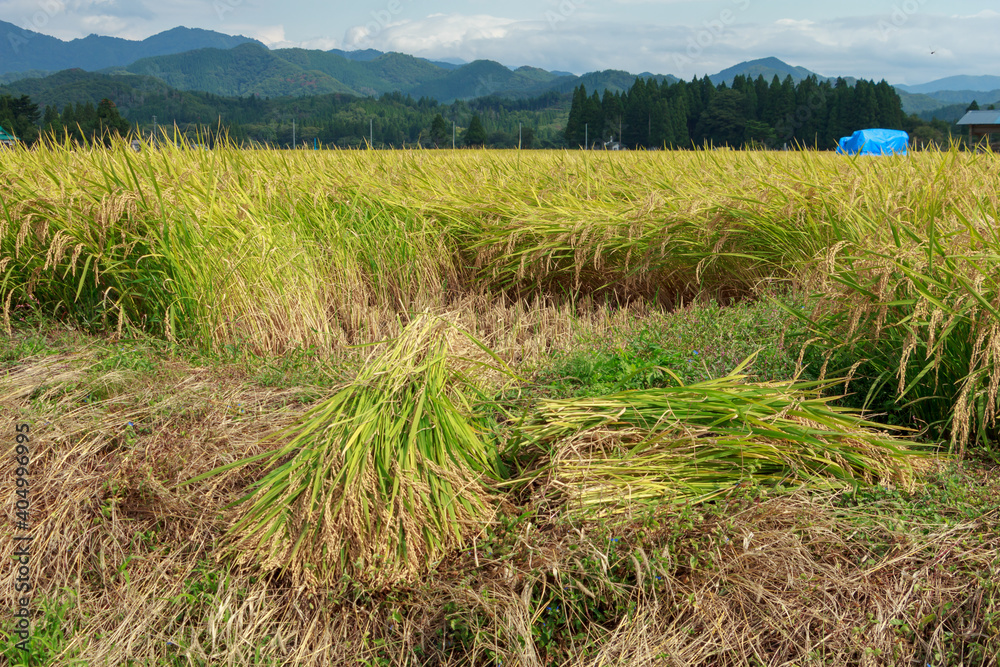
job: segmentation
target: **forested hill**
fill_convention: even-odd
[[[298,49],[270,49],[254,44],[245,44],[229,50],[205,49],[173,55],[142,59],[124,68],[120,72],[157,77],[176,89],[201,91],[226,96],[255,96],[310,95],[338,92],[360,96],[375,96],[396,91],[415,98],[428,97],[447,103],[456,100],[498,95],[510,98],[530,98],[552,91],[568,93],[579,84],[615,91],[625,90],[636,81],[637,75],[615,70],[589,73],[582,76],[559,74],[528,66],[512,69],[493,61],[481,60],[459,66],[446,67],[428,60],[399,53],[371,53],[362,58],[341,52]],[[669,76],[656,76],[658,80],[677,80]]]

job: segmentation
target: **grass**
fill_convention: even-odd
[[[689,303],[669,313],[656,312],[625,322],[600,336],[582,337],[567,349],[555,351],[554,357],[536,375],[539,392],[547,397],[562,398],[585,395],[596,396],[624,390],[674,386],[674,375],[686,384],[724,376],[748,357],[754,356],[754,363],[745,370],[751,380],[766,381],[788,379],[796,374],[797,347],[783,339],[787,312],[780,306],[784,298],[740,302],[724,307],[714,300],[703,303]]]
[[[185,151],[63,148],[0,153],[9,180],[0,185],[0,298],[7,337],[0,344],[0,431],[23,419],[33,423],[32,466],[36,663],[145,664],[909,664],[989,664],[998,648],[997,469],[976,462],[996,447],[996,156],[948,150],[874,161],[805,152],[534,153]],[[0,651],[9,651],[7,617],[0,617]],[[932,447],[951,448],[954,457],[927,457]]]

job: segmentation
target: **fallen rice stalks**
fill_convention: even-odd
[[[860,484],[891,483],[907,489],[913,484],[915,458],[927,453],[891,436],[857,414],[830,404],[832,398],[818,395],[834,383],[807,382],[748,383],[737,371],[723,378],[659,389],[626,391],[596,398],[542,401],[520,431],[511,453],[527,463],[527,471],[513,485],[541,484],[549,495],[562,501],[573,511],[619,511],[635,503],[704,501],[716,498],[739,485],[795,486],[805,484],[826,488]]]

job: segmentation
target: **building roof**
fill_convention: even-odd
[[[1000,125],[1000,111],[992,110],[978,110],[976,111],[969,111],[958,121],[957,125]]]
[[[0,142],[13,142],[18,141],[16,137],[6,132],[3,127],[0,127]]]

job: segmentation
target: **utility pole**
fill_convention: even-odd
[[[585,123],[585,150],[589,148],[589,123]]]
[[[373,148],[373,118],[370,118],[370,143],[369,141],[370,148]]]
[[[520,151],[521,147],[522,135],[522,128],[521,130],[522,124],[523,123],[519,122],[519,135],[518,148]]]
[[[456,124],[454,120],[453,121],[453,138],[452,136],[453,151],[455,148],[455,142]]]
[[[294,149],[296,146],[296,123],[294,119],[293,120],[293,135],[292,148]]]
[[[157,116],[153,115],[153,133],[152,138],[154,142],[155,142],[157,131],[157,122],[156,117]]]

